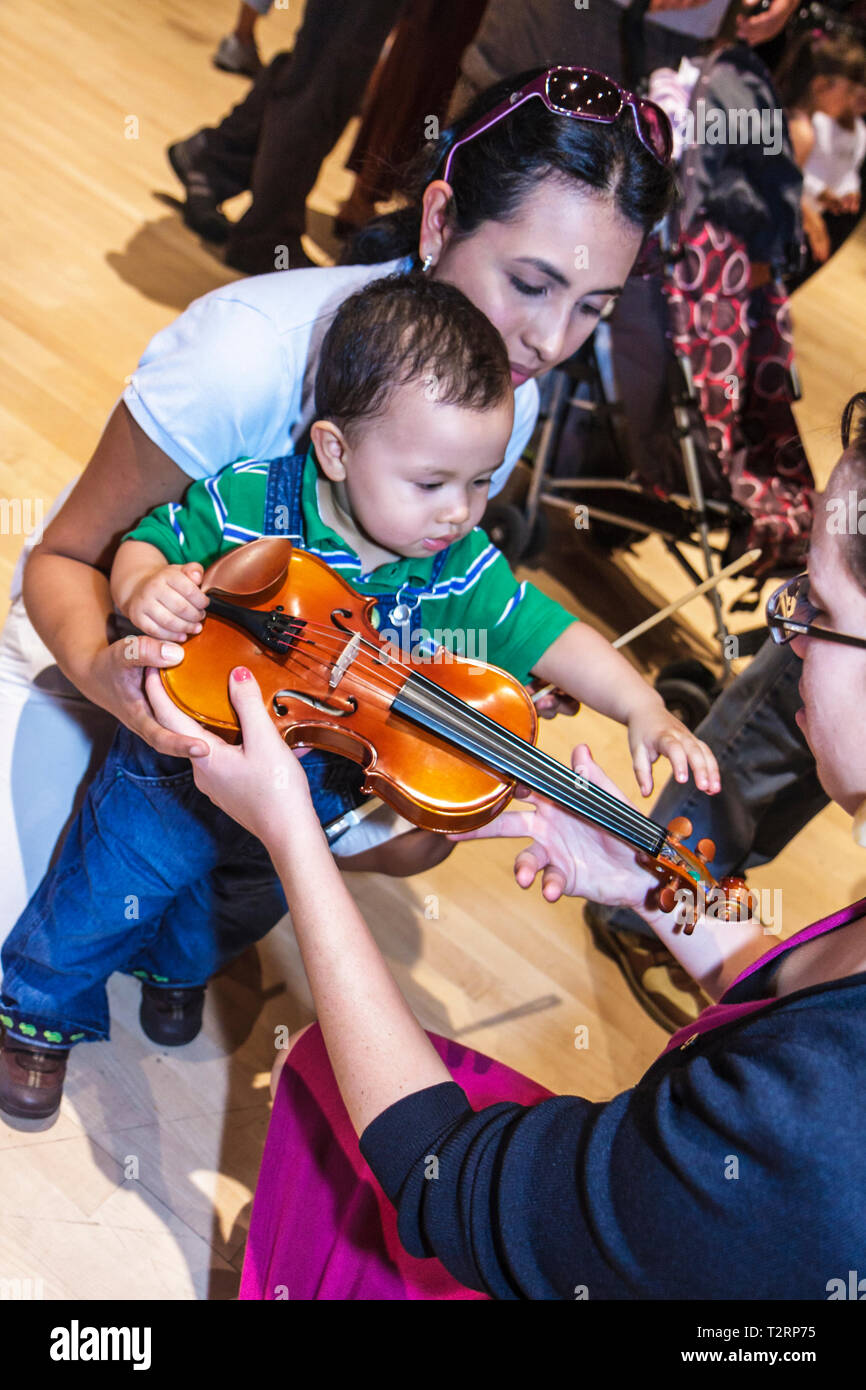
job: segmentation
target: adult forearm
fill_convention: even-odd
[[[711,915],[699,915],[691,935],[686,935],[675,911],[668,913],[638,909],[639,913],[683,967],[702,987],[712,1000],[718,1000],[740,972],[768,951],[775,942],[768,939],[760,922],[724,922]],[[710,898],[710,914],[714,910]]]
[[[23,576],[23,598],[28,615],[39,636],[52,653],[65,676],[89,698],[100,704],[98,692],[90,688],[89,672],[94,656],[109,645],[109,622],[113,609],[108,580],[105,574],[91,565],[68,557],[45,552],[38,546],[29,557]]]
[[[375,1117],[404,1096],[452,1078],[412,1013],[387,966],[332,857],[320,826],[311,814],[292,816],[289,829],[267,846],[289,902],[293,924],[329,1057],[349,1116],[359,1136]]]

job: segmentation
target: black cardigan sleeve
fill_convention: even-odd
[[[844,981],[813,998],[777,1006],[699,1037],[693,1047],[661,1057],[636,1087],[603,1104],[563,1095],[528,1107],[503,1101],[475,1113],[456,1083],[443,1083],[405,1097],[378,1116],[361,1135],[361,1151],[397,1210],[400,1239],[415,1257],[437,1256],[457,1279],[498,1299],[661,1298],[826,1299],[827,1281],[862,1263],[865,1235],[861,1196],[866,1187],[866,1092],[861,1061],[847,1050],[863,1044],[866,984],[857,989],[859,1012],[840,1033],[837,1008],[821,1008],[821,999],[834,992],[844,1011]]]

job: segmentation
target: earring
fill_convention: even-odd
[[[421,269],[423,273],[427,273],[433,264],[433,258],[432,254],[428,254],[424,259]]]

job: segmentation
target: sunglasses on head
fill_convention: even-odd
[[[673,147],[672,131],[667,115],[658,105],[624,88],[605,74],[584,67],[556,66],[534,79],[472,125],[454,144],[449,151],[442,177],[448,183],[453,156],[458,149],[488,129],[532,97],[540,97],[552,113],[584,120],[612,123],[617,120],[626,105],[632,109],[638,139],[662,166],[670,163]]]
[[[820,611],[809,599],[809,575],[804,572],[779,587],[768,599],[766,608],[767,620],[772,639],[779,644],[784,644],[799,636],[806,636],[866,649],[866,638],[841,633],[816,625],[813,620]]]

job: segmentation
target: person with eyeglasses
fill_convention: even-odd
[[[696,1022],[678,1031],[636,1084],[604,1103],[560,1095],[461,1044],[425,1033],[414,1017],[332,860],[309,797],[286,826],[268,768],[284,765],[294,795],[304,796],[303,776],[264,711],[255,679],[237,669],[229,686],[243,731],[242,748],[208,737],[210,754],[194,764],[198,788],[266,844],[285,889],[317,1017],[279,1057],[271,1080],[275,1103],[253,1207],[241,1291],[243,1299],[752,1300],[822,1300],[835,1296],[861,1262],[866,1228],[862,1199],[866,1172],[866,897],[770,945],[762,925],[743,914],[727,922],[712,901],[684,899],[667,915],[646,904],[655,880],[623,842],[534,794],[487,826],[454,839],[501,837],[528,840],[514,861],[517,884],[528,890],[540,874],[543,899],[590,896],[638,911],[713,1000]],[[801,667],[802,727],[827,794],[854,820],[857,842],[866,848],[866,744],[861,733],[866,685],[866,533],[827,523],[815,527],[807,572],[773,594],[766,616],[775,642],[792,646]],[[856,517],[866,512],[866,398],[863,391],[845,408],[842,454],[820,502],[828,519],[840,498]],[[626,802],[582,744],[571,757],[574,772]],[[173,707],[152,673],[148,691],[169,727],[191,736],[197,728]],[[788,920],[810,921],[807,901],[785,907]]]
[[[576,69],[570,74],[529,72],[491,90],[436,142],[424,142],[400,210],[376,220],[357,237],[349,263],[329,268],[283,272],[229,284],[194,302],[178,320],[157,334],[132,374],[86,470],[46,519],[43,535],[29,538],[14,581],[12,609],[0,643],[0,874],[5,888],[0,918],[2,940],[34,893],[120,722],[160,753],[176,759],[191,756],[197,741],[178,736],[155,717],[142,686],[144,668],[171,666],[183,659],[183,647],[142,634],[132,646],[116,625],[107,577],[120,537],[157,505],[180,502],[191,480],[211,478],[229,463],[277,458],[306,449],[314,409],[313,388],[322,340],[340,303],[379,277],[412,270],[457,286],[493,323],[505,342],[515,394],[515,422],[503,461],[494,474],[490,493],[500,490],[532,433],[538,411],[537,377],[576,351],[621,292],[645,236],[675,196],[666,119],[600,75]],[[439,837],[392,820],[369,831],[373,816],[342,834],[335,847],[345,867],[408,875],[440,861],[450,847]],[[270,900],[273,875],[253,892],[247,864],[226,863],[211,885],[209,931],[262,935],[261,903]],[[201,913],[201,893],[183,902],[184,921]],[[347,811],[357,805],[362,778],[360,769]],[[550,715],[556,698],[544,696],[538,713]],[[509,99],[533,81],[523,100]]]

